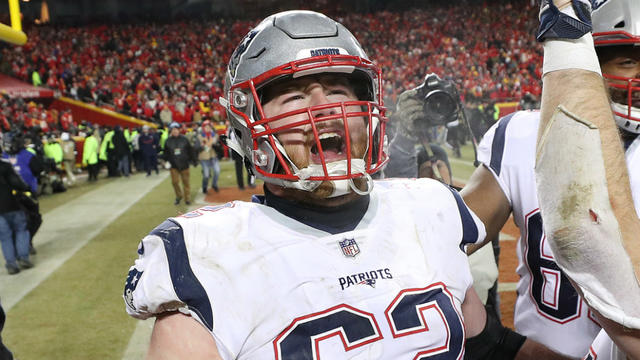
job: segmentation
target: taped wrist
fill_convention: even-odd
[[[564,39],[558,39],[545,41],[544,46],[543,76],[548,73],[554,71],[570,69],[580,69],[594,72],[601,75],[601,71],[600,66],[593,42],[592,34],[588,33],[576,40]]]
[[[513,359],[526,340],[526,337],[519,334],[510,329],[503,326],[497,318],[489,312],[487,312],[487,321],[483,330],[480,334],[466,340],[465,355],[465,360],[475,360],[490,359],[494,360]]]

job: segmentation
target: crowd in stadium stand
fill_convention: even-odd
[[[226,63],[234,46],[256,21],[232,21],[217,19],[209,22],[181,22],[169,24],[107,25],[84,27],[35,27],[28,30],[28,43],[21,47],[7,47],[2,50],[2,71],[12,76],[56,90],[65,95],[167,126],[170,122],[200,122],[204,117],[220,122],[224,117],[224,110],[217,100],[221,93]],[[391,99],[404,90],[419,84],[427,72],[435,72],[456,82],[465,100],[489,102],[519,99],[527,92],[537,97],[541,92],[540,83],[541,50],[531,35],[535,26],[535,17],[530,16],[533,6],[514,12],[511,4],[490,4],[394,12],[379,12],[367,14],[352,14],[337,18],[356,34],[372,59],[382,66],[387,93]],[[502,29],[500,23],[515,24],[507,29]]]
[[[38,103],[20,98],[11,98],[4,96],[0,96],[0,132],[7,132],[11,130],[12,126],[19,129],[37,127],[46,133],[52,131],[60,131],[75,132],[79,124],[73,118],[70,110],[66,110],[61,112],[55,109],[45,107],[43,103]]]
[[[389,93],[396,94],[420,84],[426,73],[433,72],[455,81],[466,101],[479,99],[488,101],[520,99],[527,92],[537,97],[541,92],[539,81],[541,73],[542,53],[532,34],[537,23],[530,13],[536,11],[531,5],[522,4],[526,7],[514,12],[511,4],[462,5],[445,8],[397,13],[387,12],[365,15],[352,14],[342,20],[363,44],[372,58],[382,67]],[[514,24],[508,28],[502,27],[504,23]]]
[[[32,27],[27,29],[29,42],[22,47],[6,46],[0,50],[0,71],[38,86],[48,87],[60,94],[158,124],[161,128],[155,135],[158,145],[166,134],[164,129],[172,122],[184,123],[183,131],[196,130],[202,121],[211,120],[213,124],[223,125],[227,114],[217,99],[221,95],[227,62],[234,47],[257,21],[251,20],[227,20],[221,18],[210,21],[175,22],[170,24],[116,24],[79,27]],[[371,58],[383,68],[386,104],[392,106],[397,95],[420,84],[427,73],[433,72],[456,83],[466,105],[474,134],[478,138],[497,117],[494,102],[526,100],[534,104],[541,91],[539,80],[542,54],[532,35],[536,24],[533,5],[514,12],[511,3],[492,3],[482,5],[455,5],[396,12],[384,11],[363,14],[346,12],[331,14],[355,33]],[[96,134],[101,140],[112,130],[91,124],[82,119],[74,119],[70,111],[58,111],[36,101],[0,96],[0,133],[14,130],[25,133],[33,145],[61,142],[61,133],[78,139]],[[136,152],[134,134],[143,132],[139,128],[126,133],[132,152]],[[149,172],[135,156],[130,167]],[[101,148],[100,163],[113,165]],[[515,24],[507,29],[501,28],[500,23]],[[110,165],[109,176],[119,175]]]

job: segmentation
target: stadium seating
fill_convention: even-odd
[[[32,82],[35,70],[43,86],[54,89],[67,96],[156,123],[185,122],[206,118],[219,121],[225,118],[224,110],[217,101],[222,89],[226,63],[234,46],[256,21],[230,21],[216,19],[206,22],[179,22],[170,24],[102,25],[83,27],[58,27],[54,29],[48,26],[27,28],[28,43],[21,47],[2,48],[3,71],[12,76]],[[536,25],[533,5],[514,11],[510,3],[440,6],[401,12],[381,12],[336,16],[359,38],[371,57],[383,67],[388,100],[393,101],[399,93],[420,83],[426,73],[435,72],[456,82],[465,101],[517,101],[528,93],[535,97],[540,94],[540,72],[542,51],[532,36]],[[506,29],[501,27],[503,23],[516,24]]]

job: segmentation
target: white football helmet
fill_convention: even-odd
[[[286,187],[309,191],[313,191],[324,181],[333,182],[334,190],[331,197],[344,194],[352,190],[359,193],[370,192],[372,184],[370,175],[380,170],[387,160],[385,129],[387,120],[383,106],[382,77],[380,69],[369,59],[356,39],[343,25],[319,13],[308,11],[287,11],[270,16],[249,32],[232,54],[227,71],[224,95],[220,102],[226,107],[236,140],[228,140],[228,145],[245,158],[254,174],[265,181]],[[282,119],[282,115],[269,118],[264,115],[262,100],[262,89],[275,80],[300,77],[320,73],[343,73],[359,85],[355,90],[359,100],[302,108],[286,113],[287,117],[296,114],[308,114],[306,120],[284,126],[277,126],[275,121]],[[314,151],[318,152],[321,163],[299,169],[290,159],[276,135],[293,127],[309,124],[315,138]],[[328,146],[318,133],[316,124],[341,118],[344,129],[338,142],[346,155],[346,160],[327,162],[322,147]],[[353,158],[349,146],[351,138],[347,121],[348,117],[363,117],[367,122],[368,142],[364,158]],[[343,110],[338,114],[316,117],[311,116],[312,112],[330,108]],[[358,189],[352,180],[362,177],[367,179],[367,189]],[[359,108],[360,112],[348,112],[347,106]]]
[[[594,43],[596,47],[615,46],[625,45],[630,46],[640,46],[640,0],[595,0],[593,4],[593,10],[592,14]],[[640,103],[640,77],[631,78],[616,76],[606,73],[602,75],[608,80],[610,88],[626,91],[626,98],[624,103],[612,102],[612,108],[614,112],[617,125],[621,128],[632,133],[640,134],[640,108],[636,106]]]

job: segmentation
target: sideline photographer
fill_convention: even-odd
[[[404,92],[399,96],[395,112],[391,117],[391,125],[395,130],[389,151],[390,160],[384,171],[384,177],[429,177],[451,185],[452,177],[447,154],[441,147],[431,142],[431,132],[438,127],[457,126],[466,126],[469,131],[468,124],[462,110],[460,98],[454,84],[450,81],[441,79],[436,74],[432,73],[427,75],[422,85]],[[482,253],[477,252],[469,257],[474,284],[474,288],[493,316],[499,319],[499,301],[495,292],[498,273],[497,263],[493,247],[485,246]]]
[[[391,117],[391,123],[395,130],[390,146],[390,162],[384,170],[384,177],[427,177],[436,179],[450,185],[452,184],[451,170],[447,154],[442,147],[433,143],[433,131],[438,127],[457,121],[460,114],[461,106],[459,96],[452,82],[441,79],[438,75],[431,73],[426,76],[423,84],[413,89],[407,90],[399,96],[395,112]]]

